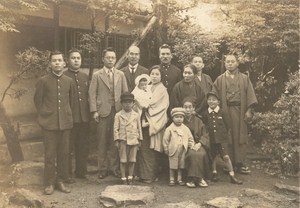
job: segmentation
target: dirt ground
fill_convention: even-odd
[[[159,181],[152,184],[146,184],[138,182],[135,182],[136,185],[148,186],[152,187],[153,192],[155,193],[156,199],[152,204],[141,206],[146,208],[151,207],[156,207],[161,204],[187,201],[191,201],[200,205],[207,201],[219,196],[236,197],[241,197],[245,188],[258,189],[264,191],[275,191],[274,185],[276,182],[283,183],[287,185],[299,186],[299,182],[298,178],[293,178],[281,179],[277,177],[268,175],[263,173],[262,170],[252,169],[252,173],[248,175],[237,174],[236,176],[244,181],[244,185],[238,185],[230,184],[228,176],[223,173],[220,174],[220,181],[216,183],[209,182],[209,188],[188,188],[185,186],[178,186],[172,187],[168,186],[168,174],[166,173],[159,178]],[[76,183],[69,185],[72,189],[71,194],[65,194],[58,191],[55,191],[53,195],[47,196],[42,194],[43,190],[42,187],[23,187],[36,193],[40,198],[44,200],[46,207],[57,208],[96,208],[103,207],[98,201],[99,195],[107,186],[112,185],[120,184],[120,179],[110,176],[100,181],[97,178],[97,173],[90,173],[87,179],[76,179]],[[0,185],[1,191],[4,192],[10,193],[17,187],[4,187]]]

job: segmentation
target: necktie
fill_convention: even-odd
[[[136,69],[134,67],[130,67],[131,77],[132,83],[134,83],[135,75],[134,69]]]

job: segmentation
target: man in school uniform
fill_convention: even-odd
[[[81,71],[80,70],[82,59],[80,51],[76,49],[71,49],[68,53],[68,70],[63,73],[72,79],[75,85],[75,90],[72,110],[74,126],[71,132],[70,139],[69,169],[70,177],[67,182],[71,183],[75,182],[72,176],[72,152],[75,156],[75,178],[86,178],[87,170],[87,159],[89,151],[89,125],[90,115],[88,97],[89,78],[87,74]]]
[[[93,118],[97,123],[98,157],[98,178],[101,179],[105,178],[109,173],[111,173],[119,178],[118,154],[117,150],[114,144],[113,135],[113,127],[114,117],[116,112],[120,111],[122,107],[120,101],[120,97],[122,93],[128,91],[126,80],[125,76],[123,72],[114,68],[116,61],[116,55],[115,51],[111,48],[107,48],[102,52],[103,57],[102,59],[104,64],[103,68],[93,74],[89,90],[90,111],[93,115]]]
[[[144,67],[139,64],[140,56],[140,49],[136,46],[130,46],[128,50],[127,58],[129,63],[128,62],[128,66],[122,68],[121,71],[123,71],[125,75],[129,92],[132,92],[135,87],[135,80],[139,75],[144,74],[149,74],[148,69]]]
[[[73,127],[72,104],[75,87],[72,79],[63,74],[63,70],[65,65],[63,54],[58,51],[50,53],[50,62],[51,72],[38,80],[34,97],[34,103],[36,107],[38,115],[38,122],[42,129],[44,144],[44,162],[45,166],[44,171],[44,183],[45,187],[44,192],[47,196],[54,192],[54,185],[59,190],[65,193],[70,193],[70,189],[65,186],[63,182],[68,179],[68,163],[69,141],[70,131]]]

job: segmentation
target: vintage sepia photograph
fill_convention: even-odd
[[[0,208],[112,208],[116,207],[141,208],[298,208],[300,204],[300,136],[300,59],[299,0],[30,0],[0,0]]]

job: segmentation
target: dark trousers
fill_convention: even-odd
[[[69,142],[70,130],[43,130],[44,150],[44,158],[45,156],[44,165],[44,182],[45,186],[53,185],[57,182],[60,182],[66,180],[68,176],[68,160],[69,146]],[[56,160],[56,166],[54,165]],[[57,176],[55,175],[57,171]]]
[[[75,175],[78,176],[83,176],[87,174],[87,160],[89,152],[89,122],[84,122],[80,123],[74,123],[73,129],[71,130],[70,139],[70,143],[69,148],[70,146],[69,155],[69,173],[71,176],[73,172],[72,163],[72,156],[75,155]]]
[[[113,129],[114,121],[114,117],[116,113],[114,108],[112,108],[111,113],[106,117],[99,117],[99,121],[97,125],[97,129],[98,151],[98,169],[99,173],[110,171],[114,172],[119,170],[118,152],[117,149],[114,144]]]

